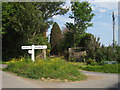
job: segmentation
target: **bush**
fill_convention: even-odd
[[[115,48],[114,48],[111,46],[105,47],[103,46],[99,48],[96,50],[96,60],[97,62],[106,61],[115,61],[120,62],[120,47],[119,46],[115,46]]]
[[[65,61],[59,58],[55,58],[51,59],[50,58],[45,60],[41,60],[34,62],[26,61],[26,59],[22,60],[24,59],[20,60],[22,59],[12,62],[14,61],[10,62],[9,61],[8,67],[3,70],[5,70],[13,72],[18,74],[18,75],[34,79],[56,79],[63,80],[67,79],[69,81],[76,81],[83,80],[87,77],[85,75],[78,71],[78,69],[75,65],[68,63]]]
[[[98,65],[98,63],[96,61],[89,58],[90,59],[86,60],[87,65],[93,65],[91,66]]]

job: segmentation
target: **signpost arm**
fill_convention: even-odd
[[[28,53],[31,54],[31,58],[34,63],[35,59],[35,53],[34,49],[43,49],[43,53],[44,57],[43,55],[44,59],[46,59],[46,50],[44,50],[48,48],[47,47],[46,45],[41,45],[37,46],[31,45],[33,46],[23,46],[20,48],[25,49],[31,49],[33,50],[28,50]]]

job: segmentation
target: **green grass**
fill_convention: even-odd
[[[120,74],[120,72],[118,68],[120,67],[120,64],[107,64],[103,65],[91,66],[90,65],[82,67],[81,65],[81,69],[89,71],[99,72],[108,73],[116,73]]]
[[[93,65],[95,66],[90,65],[86,65],[86,63],[76,62],[71,62],[71,64],[72,64],[79,68],[79,70],[93,71],[96,72],[111,73],[116,73],[120,74],[120,69],[119,71],[120,64],[111,64],[97,65]]]
[[[0,61],[0,64],[6,64],[6,62]]]
[[[23,58],[19,60],[15,59],[14,59],[6,64],[9,66],[3,70],[12,72],[17,73],[17,75],[29,78],[36,79],[54,79],[61,80],[65,81],[63,80],[74,81],[78,81],[86,79],[86,76],[80,72],[78,71],[78,67],[75,65],[69,63],[64,60],[63,60],[60,58],[55,58],[51,59],[41,60],[34,62],[32,62],[29,60]]]

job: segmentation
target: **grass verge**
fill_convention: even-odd
[[[0,61],[0,64],[6,64],[6,62]]]
[[[17,73],[17,75],[29,78],[36,79],[53,79],[67,81],[65,80],[70,81],[78,81],[83,80],[87,78],[85,75],[78,71],[78,67],[76,67],[76,66],[69,63],[64,60],[63,60],[60,58],[56,58],[50,59],[50,58],[45,60],[41,60],[34,62],[32,62],[28,59],[20,58],[22,59],[17,60],[19,59],[14,59],[6,64],[9,66],[3,70],[12,72]]]
[[[119,68],[120,66],[120,64],[104,64],[106,65],[102,65],[92,66],[88,65],[83,67],[81,66],[80,68],[84,70],[97,72],[110,73],[116,73],[120,74]]]

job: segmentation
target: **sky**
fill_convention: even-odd
[[[89,27],[87,30],[87,33],[91,33],[96,37],[100,37],[100,40],[101,44],[105,45],[106,46],[111,45],[113,41],[113,31],[112,12],[116,13],[115,14],[115,39],[117,43],[118,41],[118,1],[120,1],[120,0],[87,0],[86,1],[87,1],[89,2],[91,7],[92,7],[93,11],[93,12],[95,15],[92,20],[91,22],[93,23],[93,27]],[[65,28],[65,23],[68,22],[73,22],[75,21],[69,18],[68,17],[71,12],[70,10],[68,13],[63,16],[64,15],[60,16],[58,15],[53,17],[53,21],[57,22],[61,29],[61,31],[64,26]],[[70,7],[70,0],[66,0],[66,6],[65,4],[64,8],[66,7]],[[50,33],[52,26],[48,29],[47,35],[48,35],[49,37]],[[85,1],[83,0],[80,1]]]

